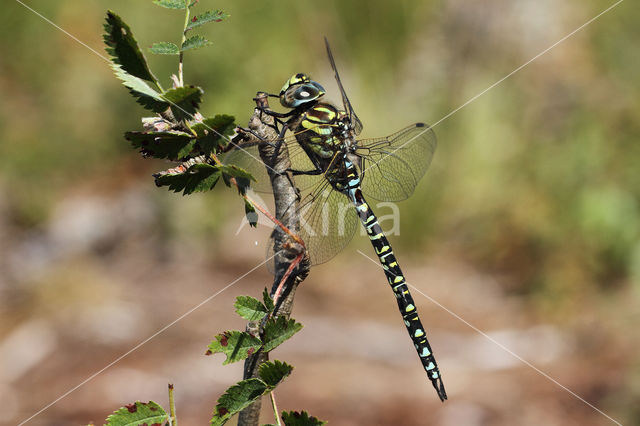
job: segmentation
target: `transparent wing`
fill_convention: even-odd
[[[352,204],[345,195],[333,189],[327,180],[322,178],[316,184],[306,195],[302,194],[298,207],[300,218],[300,228],[296,231],[305,243],[310,260],[313,265],[324,263],[331,259],[345,247],[353,237],[354,233],[358,226],[359,220]],[[281,241],[286,240],[281,229],[276,226],[270,238]],[[274,244],[269,244],[270,248]]]
[[[264,143],[277,143],[277,139],[259,142],[235,143],[222,160],[224,164],[233,164],[249,172],[255,177],[257,182],[251,182],[251,188],[257,192],[268,193],[272,192],[271,184],[267,169],[261,158],[259,151],[259,144]],[[308,171],[315,168],[313,164],[306,153],[298,143],[294,135],[283,139],[280,149],[288,151],[292,169]],[[313,176],[296,176],[295,181],[296,187],[303,189],[310,187],[317,182],[317,177]]]
[[[356,154],[362,158],[361,168],[362,186],[363,193],[367,196],[382,201],[400,201],[409,197],[429,167],[437,145],[436,137],[431,127],[423,123],[417,123],[384,138],[359,140]]]
[[[326,36],[324,39],[329,60],[332,68],[335,74],[335,77],[339,87],[342,97],[344,108],[348,115],[351,124],[354,131],[356,135],[360,134],[363,128],[363,126],[361,122],[357,116],[347,96],[338,73],[337,68]]]
[[[237,144],[226,154],[222,160],[224,164],[235,165],[249,172],[256,180],[256,182],[251,181],[251,187],[254,191],[261,192],[271,192],[271,185],[267,170],[260,156],[257,143],[250,144]]]

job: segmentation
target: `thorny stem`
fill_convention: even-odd
[[[279,416],[279,412],[275,398],[275,393],[276,392],[272,391],[270,393],[270,397],[274,413],[274,416],[277,422],[277,426],[281,426],[280,418]]]
[[[175,405],[174,392],[174,388],[173,384],[168,384],[169,393],[170,415],[170,425],[173,426],[178,426]]]

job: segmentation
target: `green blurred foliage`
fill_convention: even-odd
[[[402,205],[402,235],[397,242],[418,257],[448,249],[484,268],[506,274],[513,291],[533,294],[556,307],[587,292],[602,293],[640,281],[640,188],[639,153],[640,83],[636,76],[640,58],[621,52],[638,42],[639,9],[623,5],[623,10],[605,16],[435,127],[440,143],[432,168],[412,199]],[[337,92],[323,49],[322,35],[329,37],[351,99],[365,125],[364,137],[383,135],[414,121],[437,121],[597,13],[603,5],[592,0],[556,8],[544,3],[527,12],[522,4],[483,6],[452,1],[392,2],[209,1],[201,0],[201,10],[221,9],[232,15],[226,22],[208,27],[206,34],[214,46],[186,56],[186,81],[206,89],[203,114],[232,113],[241,124],[251,115],[252,97],[258,89],[276,92],[289,75],[303,70],[325,84],[335,101]],[[139,159],[120,135],[126,130],[140,129],[139,119],[144,113],[115,78],[104,60],[12,1],[0,18],[0,85],[4,100],[0,109],[0,184],[9,201],[15,226],[27,228],[43,224],[55,199],[79,186],[103,185],[107,175],[114,188],[136,179],[152,185],[150,174],[167,164]],[[177,41],[182,16],[146,2],[114,1],[79,2],[34,0],[30,5],[102,55],[101,27],[107,7],[119,13],[131,26],[142,47],[160,40]],[[176,69],[176,58],[147,56],[156,75],[168,86],[168,75]],[[208,205],[201,222],[223,226],[210,218],[221,216],[219,201],[179,201]],[[218,192],[196,198],[227,197]]]
[[[635,342],[626,335],[635,332],[640,291],[640,101],[639,8],[627,1],[445,120],[441,119],[607,7],[596,0],[566,2],[504,1],[395,1],[200,0],[200,10],[223,9],[231,18],[205,30],[213,46],[185,55],[185,81],[205,89],[202,114],[231,114],[243,125],[253,112],[253,97],[258,89],[277,93],[287,77],[305,71],[325,86],[334,102],[340,98],[324,51],[322,36],[329,37],[347,92],[365,127],[363,137],[383,136],[417,120],[436,124],[439,146],[431,168],[411,199],[401,204],[401,236],[393,240],[400,258],[412,257],[415,262],[438,255],[453,256],[502,278],[498,281],[548,320],[566,323],[590,308],[593,318],[614,318],[601,327],[608,331],[617,326],[615,339],[631,346],[626,356],[631,360]],[[178,43],[183,15],[151,5],[151,1],[97,0],[93,2],[32,0],[28,4],[97,52],[87,49],[14,1],[4,2],[0,20],[0,193],[15,236],[45,226],[57,201],[75,191],[106,193],[133,185],[148,186],[160,214],[154,227],[168,245],[196,247],[215,258],[211,242],[224,226],[237,226],[244,212],[231,190],[184,197],[153,187],[152,173],[170,167],[166,162],[141,159],[122,136],[125,131],[141,130],[140,117],[147,115],[115,77],[103,57],[102,26],[107,8],[116,11],[132,28],[141,47],[163,40]],[[640,373],[637,362],[629,362],[622,388],[609,405],[625,411],[629,425],[637,420]],[[176,57],[146,55],[163,86],[170,87],[169,74],[176,72]],[[610,306],[630,295],[627,306]]]

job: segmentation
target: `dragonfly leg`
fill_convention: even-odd
[[[318,168],[318,169],[306,171],[300,170],[290,169],[285,170],[295,176],[300,175],[319,175],[323,173],[323,169]]]
[[[272,141],[267,140],[254,131],[250,129],[241,127],[237,127],[241,132],[251,134],[263,143],[267,144],[275,148],[278,145]]]
[[[255,107],[261,111],[261,112],[271,116],[275,118],[288,118],[296,114],[298,113],[295,109],[287,112],[285,113],[281,113],[274,111],[269,108],[264,107],[260,106]]]
[[[276,118],[274,119],[277,120],[281,122],[282,124],[282,128],[279,133],[277,141],[273,144],[274,148],[274,151],[272,155],[272,161],[276,161],[275,160],[278,156],[284,140],[284,136],[288,128],[288,122],[286,123],[282,122]]]

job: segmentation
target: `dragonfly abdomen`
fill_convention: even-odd
[[[428,376],[442,401],[446,400],[447,396],[435,358],[426,336],[426,332],[418,315],[417,309],[406,282],[390,244],[380,226],[374,213],[365,200],[359,185],[359,179],[354,179],[349,183],[348,196],[354,204],[358,215],[367,232],[376,254],[383,268],[388,281],[396,297],[399,310],[402,316],[406,327]]]

